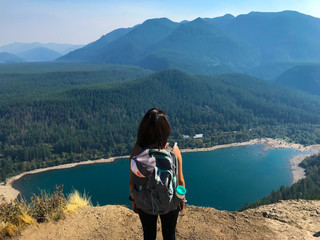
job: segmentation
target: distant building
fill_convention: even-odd
[[[189,135],[183,135],[183,138],[186,139],[184,140],[189,139]]]
[[[203,138],[203,134],[196,134],[193,138],[195,139],[202,138]]]

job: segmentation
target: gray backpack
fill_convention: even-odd
[[[178,161],[176,156],[172,151],[176,144],[176,143],[164,149],[159,150],[159,149],[148,148],[144,149],[138,154],[131,159],[131,167],[133,163],[138,170],[138,174],[132,174],[133,181],[134,185],[132,190],[132,194],[134,198],[137,208],[148,214],[157,215],[165,214],[178,208],[180,200],[176,195],[176,188],[178,185]]]

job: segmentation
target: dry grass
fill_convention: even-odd
[[[43,222],[52,220],[57,221],[64,218],[66,213],[73,212],[82,207],[91,205],[90,198],[85,195],[81,196],[76,190],[66,198],[63,192],[63,187],[57,186],[54,194],[49,194],[43,191],[41,191],[39,196],[35,196],[31,197],[30,202],[23,200],[17,200],[13,202],[0,205],[0,239],[4,239],[7,237],[13,236],[19,232],[23,228],[36,222]]]
[[[63,193],[63,185],[62,187],[58,186],[56,186],[56,190],[53,194],[49,194],[43,191],[41,191],[39,196],[35,196],[31,197],[30,210],[31,216],[37,220],[37,222],[43,222],[49,220],[54,220],[56,221],[62,218],[64,218],[64,213],[63,209],[65,208],[67,201]]]
[[[79,192],[76,190],[68,196],[68,201],[66,207],[64,208],[64,212],[66,213],[70,212],[74,212],[79,208],[81,208],[87,206],[92,206],[90,197],[86,196],[85,192],[82,196],[81,196]]]
[[[34,218],[30,216],[29,211],[29,206],[22,200],[14,202],[13,202],[9,204],[2,204],[0,208],[0,239],[4,239],[7,236],[12,236],[17,232],[26,226],[30,224],[32,224],[36,222]]]

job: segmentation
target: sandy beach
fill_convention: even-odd
[[[294,183],[301,179],[305,177],[304,169],[298,166],[306,157],[314,154],[318,154],[320,151],[320,145],[305,146],[298,144],[289,143],[282,140],[267,138],[262,138],[260,139],[256,139],[245,142],[220,145],[215,146],[208,148],[182,149],[181,151],[182,153],[191,152],[208,151],[212,151],[217,149],[248,145],[261,144],[265,145],[265,150],[273,148],[290,148],[298,150],[301,152],[307,152],[310,154],[300,154],[293,157],[290,161],[293,177],[292,183]],[[0,203],[4,201],[7,202],[13,201],[19,195],[19,191],[12,187],[13,182],[28,174],[33,174],[45,171],[59,169],[70,168],[81,165],[100,163],[108,163],[120,158],[129,158],[129,156],[120,156],[116,157],[112,157],[107,159],[91,160],[81,162],[77,163],[73,163],[39,169],[34,170],[22,173],[7,180],[6,183],[0,183]]]

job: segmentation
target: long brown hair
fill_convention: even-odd
[[[166,144],[171,131],[171,127],[168,118],[167,114],[163,111],[157,108],[152,108],[147,111],[140,123],[138,130],[136,145],[140,146],[140,147],[144,148],[152,146],[156,147],[160,149],[165,147]]]

